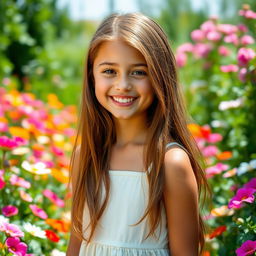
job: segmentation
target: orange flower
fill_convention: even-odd
[[[9,116],[12,120],[17,120],[21,118],[22,116],[23,115],[19,112],[15,110],[14,111],[10,111],[8,112]]]
[[[48,219],[47,218],[46,223],[49,225],[53,228],[60,232],[64,232],[65,233],[69,231],[69,223],[65,221],[61,220],[53,219]]]
[[[226,231],[226,226],[224,225],[222,226],[220,226],[213,230],[213,232],[209,234],[209,238],[212,239],[215,237],[216,237],[220,235],[224,232]]]
[[[210,252],[208,251],[204,251],[203,254],[203,256],[210,256]]]
[[[225,152],[221,152],[221,153],[217,155],[217,159],[222,160],[227,160],[231,158],[232,156],[232,152],[230,151],[223,151]]]
[[[194,137],[202,137],[201,131],[201,127],[199,125],[191,123],[192,124],[188,124],[188,128]]]
[[[21,127],[16,127],[12,126],[14,127],[9,127],[9,131],[12,136],[14,136],[21,137],[21,138],[29,140],[30,136],[29,132],[25,129]]]
[[[51,169],[52,173],[52,176],[60,182],[63,183],[68,183],[69,179],[69,173],[68,171],[64,169],[60,170],[53,168]]]
[[[53,108],[59,109],[63,108],[63,104],[59,101],[57,96],[54,94],[48,94],[47,99],[48,97],[48,104]]]

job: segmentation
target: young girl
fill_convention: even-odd
[[[207,185],[202,166],[203,161],[199,150],[187,127],[188,123],[180,86],[177,80],[176,64],[166,36],[160,26],[151,19],[139,13],[131,13],[123,15],[112,14],[102,22],[90,43],[85,71],[85,78],[82,94],[77,138],[71,158],[72,206],[72,229],[67,254],[69,256],[168,256],[191,256],[198,255],[204,244],[204,226],[199,211],[200,191],[206,191]]]

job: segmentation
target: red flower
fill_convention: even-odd
[[[54,242],[58,242],[60,239],[53,231],[49,230],[45,230],[47,238],[52,241]]]
[[[222,234],[225,230],[226,232],[226,226],[224,225],[222,226],[220,226],[215,229],[214,230],[210,235],[209,233],[209,238],[211,239]]]

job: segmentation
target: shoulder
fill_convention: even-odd
[[[179,187],[183,187],[184,190],[185,186],[191,186],[193,187],[197,186],[195,177],[193,169],[191,165],[190,159],[187,152],[183,149],[180,147],[176,145],[175,145],[170,148],[169,148],[165,154],[164,163],[165,177],[166,189],[171,189],[174,185],[175,189],[179,189]]]

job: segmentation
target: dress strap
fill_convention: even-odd
[[[177,145],[181,147],[183,149],[188,153],[187,149],[183,146],[180,144],[176,142],[171,142],[166,145],[166,149],[168,149],[173,145]]]
[[[176,142],[171,142],[167,144],[166,147],[166,151],[168,149],[173,145],[177,145],[181,147],[183,149],[188,153],[187,149],[183,146],[180,144]],[[152,162],[147,171],[148,172],[150,172],[152,169]]]

